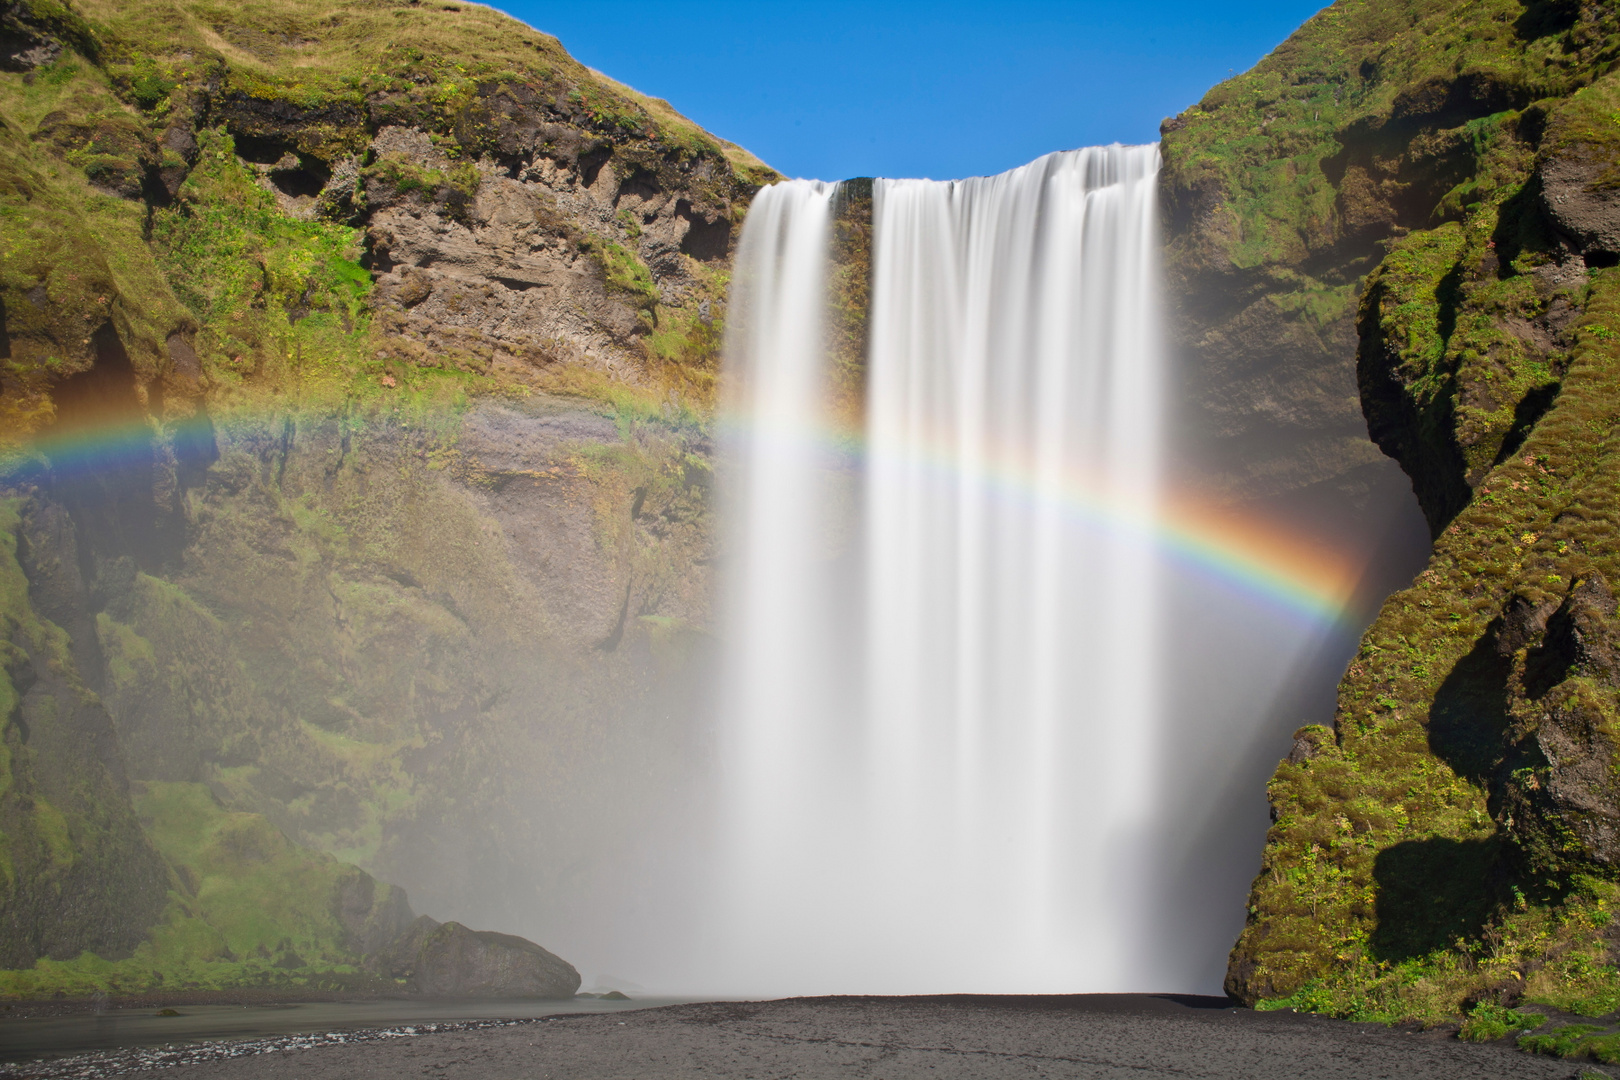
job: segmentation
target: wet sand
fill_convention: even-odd
[[[823,1078],[966,1080],[1049,1077],[1095,1080],[1149,1080],[1157,1077],[1232,1080],[1537,1080],[1572,1080],[1585,1070],[1577,1063],[1531,1056],[1504,1044],[1468,1045],[1443,1032],[1417,1033],[1288,1013],[1259,1013],[1231,1008],[1219,999],[1136,995],[1086,995],[1065,997],[820,998],[688,1004],[620,1013],[560,1016],[494,1028],[446,1031],[368,1042],[317,1046],[128,1074],[178,1080],[330,1080],[431,1077],[447,1080],[594,1080],[685,1077],[761,1080]],[[65,1061],[59,1075],[110,1075],[69,1070]]]

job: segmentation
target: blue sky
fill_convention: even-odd
[[[1253,64],[1323,5],[1323,0],[1177,0],[1097,2],[1093,0],[1015,0],[979,4],[942,0],[933,3],[827,0],[821,3],[615,0],[497,0],[496,7],[558,38],[578,60],[650,95],[662,97],[709,130],[746,147],[788,175],[833,179],[861,175],[955,177],[999,172],[1051,151],[1114,141],[1138,143],[1156,140],[1158,121],[1197,101],[1209,86]]]

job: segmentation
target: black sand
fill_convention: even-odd
[[[178,1080],[320,1080],[429,1077],[450,1080],[602,1080],[626,1078],[702,1077],[759,1080],[847,1077],[879,1080],[1071,1077],[1089,1080],[1147,1080],[1158,1077],[1233,1080],[1479,1080],[1502,1078],[1575,1078],[1585,1070],[1580,1064],[1524,1054],[1505,1044],[1466,1044],[1443,1032],[1417,1033],[1288,1013],[1259,1013],[1229,1008],[1218,999],[1129,995],[1087,995],[1066,997],[821,998],[677,1005],[626,1013],[564,1016],[485,1030],[444,1031],[403,1038],[286,1050],[133,1074]]]

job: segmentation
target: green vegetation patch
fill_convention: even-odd
[[[1516,1033],[1527,1033],[1545,1023],[1547,1018],[1541,1013],[1514,1009],[1488,1002],[1478,1004],[1469,1012],[1457,1035],[1465,1041],[1480,1042],[1494,1041]]]
[[[1620,1063],[1620,1033],[1608,1032],[1600,1025],[1573,1024],[1560,1026],[1546,1033],[1528,1034],[1518,1039],[1517,1044],[1520,1048],[1533,1053],[1564,1058],[1586,1058],[1609,1064]]]
[[[63,959],[43,959],[29,968],[0,972],[0,997],[16,999],[230,989],[252,987],[295,992],[384,989],[373,976],[362,971],[349,934],[338,917],[341,893],[364,877],[353,867],[292,844],[283,833],[258,815],[226,811],[204,785],[188,783],[135,784],[135,805],[151,837],[173,871],[168,905],[147,938],[123,959],[106,959],[89,952]]]
[[[152,231],[154,253],[176,293],[201,325],[197,348],[211,375],[228,385],[267,368],[290,377],[342,377],[365,365],[371,277],[360,265],[361,236],[358,230],[325,221],[301,221],[288,217],[236,156],[233,139],[222,131],[203,132],[200,160],[182,187],[177,205],[154,213]]]
[[[615,242],[596,238],[581,241],[582,249],[588,251],[601,269],[604,281],[608,288],[629,300],[647,317],[649,331],[656,323],[656,313],[660,299],[657,289],[650,272],[637,254]]]

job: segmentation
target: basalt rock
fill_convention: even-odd
[[[1501,776],[1503,812],[1531,870],[1551,874],[1578,868],[1607,875],[1620,871],[1620,742],[1620,626],[1615,619],[1616,602],[1605,579],[1596,575],[1578,582],[1550,613],[1520,605],[1529,618],[1505,620],[1498,647],[1510,665],[1506,692],[1520,742],[1513,760],[1526,762]]]
[[[1620,169],[1608,148],[1583,147],[1550,157],[1541,164],[1537,172],[1540,185],[1539,202],[1553,228],[1572,243],[1590,265],[1611,265],[1620,260]]]
[[[457,922],[439,923],[423,915],[399,938],[367,961],[370,968],[410,987],[413,992],[428,997],[492,997],[566,999],[573,997],[580,985],[580,975],[571,965],[536,944],[519,937],[487,931],[473,931]]]

